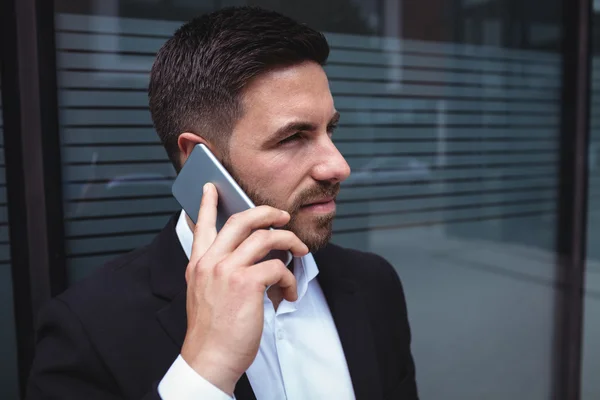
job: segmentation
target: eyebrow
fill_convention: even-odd
[[[309,132],[313,132],[318,129],[317,125],[307,122],[298,121],[294,121],[287,124],[280,128],[270,137],[269,141],[277,141],[285,138],[291,134],[300,131]],[[338,123],[340,119],[340,114],[337,110],[330,120],[328,126],[334,125]]]

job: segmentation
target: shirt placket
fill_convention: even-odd
[[[265,292],[264,309],[264,331],[263,335],[267,334],[268,338],[265,336],[263,337],[272,343],[271,347],[275,352],[275,359],[279,368],[279,383],[282,393],[278,393],[277,398],[281,398],[287,400],[287,391],[285,383],[284,371],[282,369],[282,365],[281,358],[279,354],[277,339],[279,327],[277,312],[273,309],[275,308]]]
[[[296,310],[296,304],[285,301],[280,304],[274,318],[274,337],[284,389],[286,394],[286,400],[294,400],[294,393],[303,393],[298,391],[297,384],[298,382],[296,378],[297,370],[295,367],[296,358],[293,340],[293,332],[289,332],[286,322]]]

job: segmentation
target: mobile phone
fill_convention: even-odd
[[[203,186],[210,181],[216,187],[218,194],[217,216],[216,227],[218,233],[231,215],[256,207],[250,199],[205,144],[197,144],[192,151],[175,180],[172,189],[172,194],[192,221],[196,223],[202,198]],[[276,258],[282,260],[287,266],[293,257],[289,251],[273,250],[262,261]]]

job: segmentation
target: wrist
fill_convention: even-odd
[[[232,396],[237,382],[243,373],[240,373],[230,366],[223,357],[216,352],[202,352],[192,355],[185,351],[185,345],[182,350],[181,355],[185,362],[199,375],[204,379],[228,395]]]

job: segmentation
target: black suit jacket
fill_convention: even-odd
[[[159,399],[157,388],[159,382],[179,354],[186,331],[186,284],[184,274],[188,262],[175,231],[175,216],[150,245],[114,260],[48,303],[40,314],[35,357],[27,389],[27,399]],[[417,398],[415,371],[410,349],[410,332],[403,290],[397,275],[389,263],[375,255],[329,245],[314,255],[319,269],[318,280],[324,293],[339,334],[357,399],[372,400],[384,399],[409,400]],[[238,400],[256,399],[245,374],[236,385],[235,394]]]

